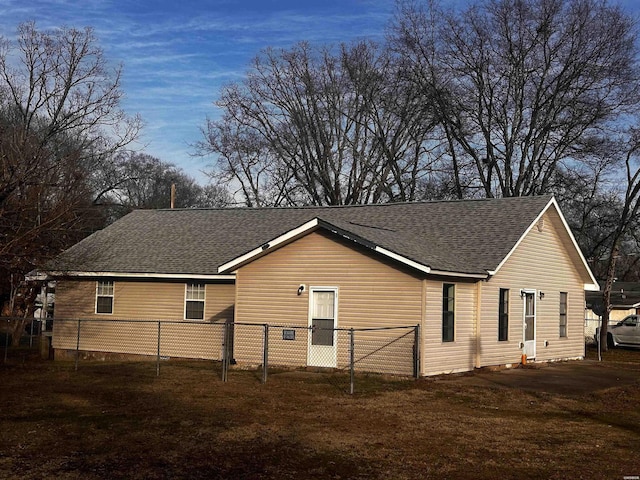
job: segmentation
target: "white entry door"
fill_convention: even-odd
[[[524,291],[524,320],[523,324],[524,348],[523,352],[527,357],[529,359],[534,359],[536,355],[536,298],[535,291],[528,292]]]
[[[337,337],[335,329],[337,326],[337,288],[332,287],[322,288],[317,288],[311,287],[309,298],[310,303],[309,310],[309,326],[310,328],[308,344],[308,366],[328,367],[335,368],[337,363]]]

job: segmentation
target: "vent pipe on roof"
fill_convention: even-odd
[[[173,209],[174,209],[175,205],[176,191],[176,187],[175,183],[172,183],[171,185],[170,198],[170,208]]]

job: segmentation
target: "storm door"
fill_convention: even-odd
[[[319,288],[310,287],[309,323],[308,360],[308,366],[329,367],[336,367],[337,335],[336,331],[337,325],[337,288],[333,287]]]
[[[536,355],[536,342],[535,338],[536,328],[536,300],[535,291],[524,291],[524,320],[523,324],[524,344],[524,349],[523,353],[527,356],[528,359],[534,359]]]

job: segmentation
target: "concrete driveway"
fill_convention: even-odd
[[[612,363],[585,360],[550,363],[532,364],[520,367],[495,371],[485,370],[477,371],[470,375],[440,377],[440,381],[447,381],[460,382],[468,385],[489,386],[500,386],[538,392],[551,393],[566,395],[579,395],[609,388],[640,383],[640,363]]]

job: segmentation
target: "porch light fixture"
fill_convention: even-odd
[[[539,294],[539,299],[542,300],[544,298],[545,294],[544,292],[540,291]]]
[[[300,296],[305,290],[305,285],[301,283],[297,290],[297,295]]]

